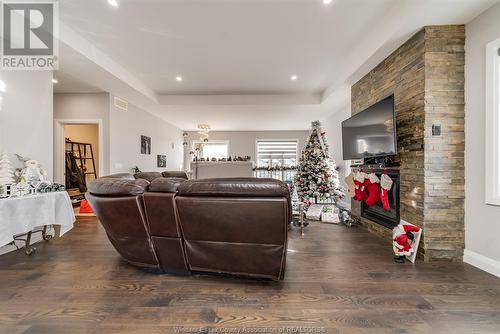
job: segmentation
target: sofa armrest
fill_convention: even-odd
[[[182,171],[165,171],[161,173],[163,177],[170,178],[181,178],[187,180],[188,178],[186,172]]]
[[[134,178],[137,179],[143,179],[148,181],[151,182],[156,179],[162,177],[162,174],[159,172],[140,172],[135,174],[134,173]]]
[[[182,178],[169,178],[161,177],[152,181],[150,185],[148,191],[150,192],[171,193],[175,193],[179,190],[178,189],[183,182],[186,182],[186,180]]]
[[[103,178],[99,178],[91,182],[88,186],[88,192],[95,196],[120,197],[118,196],[137,196],[143,194],[148,188],[150,183],[147,181],[142,179],[132,180],[127,179],[109,178],[105,177]]]
[[[179,187],[179,195],[187,197],[195,196],[206,197],[282,197],[289,198],[290,194],[288,186],[283,182],[275,179],[253,178],[214,178],[210,179],[189,180],[183,183]]]

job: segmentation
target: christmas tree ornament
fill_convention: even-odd
[[[381,196],[380,181],[376,174],[372,172],[368,176],[365,180],[364,185],[365,186],[367,191],[366,190],[364,201],[369,207],[374,206],[378,203],[380,202]]]
[[[381,189],[381,200],[384,210],[389,211],[391,209],[389,201],[389,192],[391,189],[393,184],[393,180],[387,175],[387,171],[384,171],[384,172],[381,177],[380,181]]]

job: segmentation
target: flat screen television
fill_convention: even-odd
[[[346,120],[342,124],[343,160],[351,160],[394,155],[397,154],[396,125],[394,107],[394,96],[391,95]]]

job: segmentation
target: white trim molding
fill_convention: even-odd
[[[469,264],[482,270],[498,277],[500,277],[500,262],[487,257],[472,251],[465,249],[464,254],[463,261]]]
[[[486,83],[485,88],[486,90],[485,113],[485,188],[486,192],[485,197],[487,204],[500,206],[500,95],[500,56],[499,52],[500,46],[500,38],[491,42],[486,45]]]

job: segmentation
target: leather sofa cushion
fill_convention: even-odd
[[[113,174],[101,177],[103,178],[116,179],[133,180],[135,179],[133,175],[129,173],[116,173],[118,174]]]
[[[110,197],[127,196],[136,196],[144,193],[147,189],[150,183],[147,181],[142,179],[132,180],[125,179],[105,178],[98,178],[90,183],[88,186],[88,192],[96,196],[106,196]]]
[[[214,178],[210,179],[189,180],[182,183],[179,187],[178,194],[181,196],[208,196],[231,197],[290,197],[288,186],[283,182],[275,179],[253,178]]]
[[[152,181],[149,187],[148,192],[153,192],[176,193],[181,183],[187,181],[183,178],[169,178],[161,177]]]
[[[161,173],[163,177],[170,178],[177,178],[188,179],[188,177],[186,173],[182,171],[165,171]]]
[[[143,179],[148,181],[151,182],[156,179],[162,177],[162,174],[159,172],[141,172],[134,174],[135,179]]]

